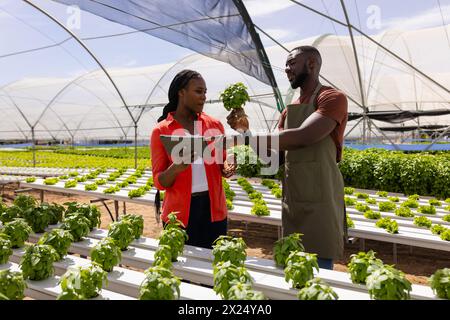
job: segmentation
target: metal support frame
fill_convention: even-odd
[[[268,79],[272,87],[277,103],[277,107],[280,112],[281,113],[284,108],[282,97],[280,92],[268,57],[265,51],[264,47],[258,34],[255,29],[255,26],[252,21],[242,0],[233,0],[233,4],[234,3],[244,22],[255,45],[258,56]]]

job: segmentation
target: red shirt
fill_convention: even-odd
[[[154,183],[157,189],[161,190],[165,190],[165,197],[163,202],[162,215],[162,220],[167,222],[167,215],[172,212],[178,212],[178,219],[181,220],[186,227],[188,226],[192,186],[192,167],[191,165],[177,176],[172,186],[167,188],[163,187],[159,181],[159,174],[167,169],[173,162],[170,156],[165,149],[160,139],[160,135],[172,135],[176,129],[176,135],[184,135],[180,132],[183,128],[173,117],[173,113],[169,113],[168,117],[154,128],[151,137],[151,144],[152,170]],[[223,165],[215,162],[211,163],[204,162],[205,170],[207,179],[210,202],[211,222],[221,221],[227,218],[227,210],[224,190],[222,186],[222,171]],[[224,134],[224,128],[220,121],[213,118],[202,112],[197,119],[200,124],[197,128],[198,133],[205,136],[214,136],[220,134]],[[210,154],[215,158],[215,151]],[[225,151],[222,159],[226,159]]]
[[[347,122],[348,114],[348,102],[345,94],[331,87],[323,86],[317,95],[315,103],[317,108],[316,112],[331,119],[335,120],[337,124],[334,130],[330,134],[330,135],[336,146],[337,153],[336,156],[336,162],[340,162],[342,157],[342,153],[344,138],[344,134]],[[312,93],[301,96],[294,104],[300,104],[309,103]],[[279,126],[278,125],[279,130],[283,130],[287,109],[284,109],[280,117]]]

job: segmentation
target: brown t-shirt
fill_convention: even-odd
[[[342,157],[342,153],[345,128],[347,123],[348,113],[348,102],[345,94],[331,87],[323,86],[320,90],[316,98],[315,104],[317,109],[316,112],[328,118],[335,120],[337,124],[334,130],[330,134],[336,146],[337,151],[336,162],[340,162]],[[304,104],[309,103],[312,93],[303,95],[293,104]],[[284,109],[280,117],[278,128],[283,131],[287,109]]]

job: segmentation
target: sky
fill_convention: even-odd
[[[25,78],[36,77],[75,77],[96,68],[96,64],[85,51],[60,28],[53,22],[30,6],[19,0],[0,0],[0,69],[0,86]],[[49,0],[32,0],[32,2],[56,17],[83,40],[107,68],[136,67],[174,62],[194,52],[143,33],[135,33],[109,38],[89,40],[88,38],[134,31],[127,27],[110,22],[86,12],[81,12],[79,16],[73,9]],[[381,33],[387,29],[396,28],[411,30],[450,23],[450,0],[345,0],[351,23],[366,33],[372,35]],[[307,10],[290,0],[245,0],[244,2],[254,23],[281,43],[318,36],[327,33],[348,35],[348,29],[333,23],[329,20]],[[304,0],[299,2],[341,21],[346,20],[339,0]],[[10,56],[13,53],[52,45],[63,42],[60,46],[23,54]],[[263,43],[267,46],[276,44],[260,32]],[[278,63],[282,66],[284,62],[272,62],[273,65]]]

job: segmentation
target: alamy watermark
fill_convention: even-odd
[[[70,30],[77,30],[81,29],[81,10],[78,6],[74,5],[72,5],[67,7],[66,12],[68,15],[66,22],[66,27]]]

